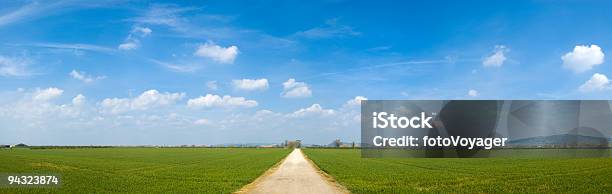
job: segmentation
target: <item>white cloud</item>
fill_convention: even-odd
[[[488,67],[499,67],[503,65],[507,58],[505,57],[505,53],[509,52],[509,48],[508,50],[507,47],[503,45],[496,45],[493,54],[489,56],[482,62],[483,66]]]
[[[199,120],[195,120],[194,123],[194,124],[199,125],[210,125],[211,123],[211,121],[207,119],[197,119]]]
[[[100,104],[102,109],[101,111],[105,113],[117,114],[129,111],[131,109],[130,104],[130,99],[124,98],[107,98],[103,100],[102,100]]]
[[[123,50],[131,50],[135,49],[139,47],[139,43],[134,41],[128,41],[123,43],[118,46],[118,49]]]
[[[144,142],[133,142],[134,138],[147,134],[154,138],[152,142],[156,144],[166,144],[167,135],[157,129],[174,129],[183,131],[188,136],[209,137],[219,130],[229,131],[239,135],[250,131],[249,137],[253,134],[271,134],[287,131],[288,135],[299,135],[306,130],[312,130],[318,139],[350,138],[353,133],[358,132],[360,119],[358,106],[347,106],[365,98],[359,96],[349,99],[337,109],[316,104],[287,112],[275,112],[268,110],[241,109],[237,110],[218,110],[200,111],[192,109],[180,101],[173,105],[177,95],[160,92],[147,91],[132,98],[109,98],[96,102],[87,98],[81,94],[72,96],[72,103],[69,98],[65,103],[60,103],[64,96],[58,96],[57,92],[48,92],[56,89],[42,89],[31,91],[24,89],[17,92],[12,91],[0,99],[0,117],[6,129],[17,127],[20,131],[34,134],[36,132],[43,141],[47,140],[46,135],[60,132],[69,134],[73,137],[82,137],[86,139],[80,142],[69,142],[70,144],[91,143],[104,143],[104,141],[97,142],[93,139],[87,139],[93,133],[98,134],[102,137],[110,137],[114,134],[128,135],[125,141],[113,139],[115,144],[147,144],[149,139]],[[245,98],[215,96],[211,94],[208,101],[205,97],[195,98],[201,101],[191,101],[191,107],[235,107],[256,106],[254,101],[250,102]],[[39,99],[55,99],[46,101],[34,100],[34,95],[44,93],[54,94]],[[62,142],[66,143],[64,139],[55,139],[51,138],[49,143]],[[182,144],[186,142],[175,141],[167,144]],[[205,141],[214,143],[215,139],[205,139]],[[81,138],[72,138],[67,141],[77,141]],[[157,107],[161,107],[142,110],[144,107]],[[212,130],[202,130],[203,126]],[[9,137],[11,141],[19,137]],[[337,135],[351,133],[344,136]],[[202,141],[197,138],[193,141]]]
[[[334,125],[337,125],[345,127],[357,124],[359,124],[361,120],[361,112],[359,108],[362,100],[368,100],[366,97],[362,96],[357,96],[352,99],[348,100],[343,106],[338,109],[337,108],[335,119],[336,117],[336,121],[334,121]]]
[[[26,76],[31,74],[28,70],[28,66],[32,63],[31,60],[30,60],[23,58],[15,58],[0,56],[0,76]]]
[[[132,33],[135,34],[142,36],[140,37],[145,37],[149,36],[152,32],[152,30],[150,28],[146,27],[141,27],[137,26],[132,29]]]
[[[336,113],[337,112],[332,109],[325,109],[321,106],[318,104],[314,104],[309,107],[300,109],[296,111],[289,115],[289,116],[294,117],[299,117],[315,115],[324,116],[331,115]]]
[[[84,104],[86,99],[85,95],[79,94],[72,99],[72,104],[75,106],[80,106]]]
[[[133,110],[146,110],[151,108],[171,105],[184,98],[186,93],[161,93],[156,90],[149,90],[144,92],[140,95],[135,98],[131,99],[127,98],[107,98],[103,100],[100,104],[102,108],[102,112],[107,113],[115,114]]]
[[[218,86],[217,81],[208,81],[206,84],[207,88],[210,90],[217,90],[218,88]]]
[[[232,64],[234,61],[239,52],[238,47],[231,45],[233,46],[225,47],[225,48],[215,44],[212,42],[208,42],[204,44],[199,46],[199,47],[195,53],[195,55],[202,57],[208,58],[219,63]]]
[[[605,56],[601,48],[597,45],[592,45],[588,46],[584,45],[578,45],[574,47],[573,52],[568,52],[560,58],[563,60],[563,67],[567,69],[571,70],[577,73],[579,73],[587,71],[598,65],[603,64]]]
[[[165,94],[160,93],[156,90],[148,90],[143,93],[132,101],[132,107],[138,109],[147,109],[150,107],[170,105],[181,99],[185,96],[185,93],[163,93]]]
[[[123,50],[132,50],[136,49],[140,47],[140,38],[143,38],[149,36],[152,32],[151,28],[136,26],[132,28],[132,29],[123,43],[118,46],[118,49]]]
[[[612,89],[612,85],[610,84],[610,80],[608,79],[606,75],[597,73],[595,73],[591,78],[579,87],[579,91],[584,92],[586,92],[599,91]]]
[[[283,83],[283,91],[281,94],[282,97],[289,98],[301,98],[308,97],[312,96],[312,92],[307,84],[303,82],[296,82],[296,80],[292,78],[287,80],[287,81]]]
[[[101,80],[107,78],[104,76],[99,76],[95,77],[90,75],[88,75],[84,72],[80,72],[76,70],[72,70],[69,74],[72,78],[79,80],[85,83],[90,83],[97,80]]]
[[[43,101],[47,101],[53,99],[62,95],[64,91],[60,89],[52,87],[53,88],[48,88],[43,90],[37,89],[37,90],[33,95],[33,99],[36,100]]]
[[[470,89],[467,94],[468,94],[468,96],[472,97],[476,97],[480,95],[478,91],[473,89]]]
[[[355,98],[347,101],[346,104],[346,105],[351,106],[357,106],[361,105],[361,101],[363,100],[367,100],[367,98],[363,96],[356,96]]]
[[[73,98],[72,103],[62,104],[56,104],[55,98],[56,99],[63,95],[64,91],[58,88],[50,87],[52,88],[39,89],[29,92],[26,90],[20,90],[10,103],[0,104],[0,115],[4,114],[1,118],[8,119],[13,124],[19,126],[19,130],[24,130],[31,127],[41,127],[47,129],[47,127],[54,125],[77,120],[87,119],[80,116],[87,111],[87,107],[83,104],[85,100],[83,95],[78,95]],[[5,124],[11,125],[12,124],[2,122]],[[60,120],[62,119],[69,119],[67,120]]]
[[[254,107],[258,105],[257,101],[253,100],[248,100],[243,97],[233,97],[226,95],[222,97],[218,95],[207,94],[206,96],[202,96],[193,99],[189,99],[186,106],[193,108],[198,108],[207,107],[205,108],[214,107],[230,108],[239,107],[244,107],[248,108],[250,107]]]
[[[233,84],[234,88],[241,90],[251,91],[256,90],[265,90],[269,88],[268,80],[264,78],[260,79],[249,79],[233,80]]]

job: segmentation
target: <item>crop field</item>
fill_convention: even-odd
[[[416,192],[447,193],[467,192],[472,193],[539,193],[543,192],[554,193],[612,193],[612,158],[468,158],[361,158],[360,151],[355,149],[303,149],[307,156],[324,171],[332,176],[340,183],[355,193],[374,193],[378,192],[393,193],[412,193]]]
[[[230,193],[239,189],[252,181],[287,155],[291,149],[258,148],[91,148],[87,149],[22,149],[0,150],[0,173],[55,173],[60,175],[62,184],[60,188],[0,188],[0,193],[25,192],[54,193],[100,193],[117,192],[140,193]]]

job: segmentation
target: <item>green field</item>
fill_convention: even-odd
[[[0,188],[0,193],[26,192],[31,193],[106,193],[110,192],[151,193],[231,193],[252,181],[287,155],[292,150],[286,149],[223,148],[92,148],[80,149],[24,149],[0,150],[0,173],[53,173],[61,175],[63,185],[59,188]],[[361,158],[359,150],[349,149],[306,149],[302,150],[322,169],[354,193],[370,193],[383,192],[387,193],[442,192],[499,193],[503,192],[524,193],[546,192],[553,193],[612,193],[612,158],[431,158]]]
[[[0,150],[0,173],[17,173],[50,172],[60,174],[62,179],[62,186],[58,188],[0,188],[0,193],[23,192],[35,192],[46,193],[50,192],[65,193],[106,193],[110,192],[153,193],[230,193],[239,189],[252,181],[287,155],[291,150],[286,149],[224,148],[94,148],[90,149],[24,149]]]
[[[543,192],[554,193],[612,193],[612,158],[478,158],[361,158],[359,150],[351,149],[302,149],[308,156],[312,160],[324,171],[331,175],[340,183],[355,193],[412,193],[417,192],[450,193],[464,192],[475,193],[539,193]]]

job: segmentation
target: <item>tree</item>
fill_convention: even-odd
[[[340,139],[335,139],[337,140],[334,140],[333,144],[335,147],[339,147],[343,144],[342,143]]]

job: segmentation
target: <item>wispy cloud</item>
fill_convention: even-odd
[[[88,44],[74,43],[34,43],[30,44],[14,44],[14,46],[21,46],[34,47],[45,48],[60,49],[73,50],[86,51],[90,51],[104,53],[111,53],[116,52],[116,49],[108,47],[97,45]]]
[[[336,37],[345,37],[356,36],[361,35],[361,32],[355,31],[352,26],[338,24],[338,18],[333,18],[335,19],[330,19],[325,22],[325,25],[313,28],[295,33],[295,36],[303,37],[313,39],[333,38]]]
[[[206,85],[209,90],[217,90],[219,87],[217,81],[209,81],[205,83],[207,84]]]
[[[228,15],[208,14],[196,13],[202,8],[194,7],[185,7],[169,4],[155,4],[145,9],[140,11],[139,16],[127,19],[125,21],[134,23],[134,25],[142,25],[167,27],[171,33],[160,33],[160,36],[183,38],[189,38],[199,40],[213,41],[225,40],[228,42],[240,42],[241,46],[250,47],[278,49],[285,49],[296,44],[296,42],[287,38],[279,37],[271,35],[259,30],[249,29],[243,28],[236,26],[231,23],[237,16]]]
[[[373,47],[366,50],[376,52],[381,51],[386,51],[392,49],[392,46],[379,46],[377,47]]]
[[[149,61],[156,64],[166,68],[172,71],[176,72],[180,72],[185,73],[194,72],[200,69],[203,66],[194,63],[178,64],[179,63],[166,62],[153,59],[149,59]]]
[[[146,27],[136,26],[132,28],[132,29],[122,44],[121,43],[118,47],[119,50],[131,50],[136,49],[141,46],[140,45],[140,39],[148,36],[153,32],[150,28]]]
[[[234,30],[229,30],[228,27],[213,27],[209,26],[205,27],[196,24],[197,21],[190,20],[188,14],[201,9],[196,7],[182,7],[170,4],[154,4],[147,9],[142,11],[139,16],[125,20],[131,22],[133,22],[137,25],[147,25],[164,26],[169,27],[169,29],[179,34],[179,36],[192,37],[204,37],[214,38],[231,37],[235,34]],[[215,20],[223,16],[215,15],[217,17],[203,17],[200,19]]]
[[[33,62],[33,61],[27,58],[21,57],[10,57],[0,56],[0,76],[27,76],[32,75],[32,73],[29,69],[29,67]]]
[[[35,2],[23,6],[13,10],[0,16],[0,26],[2,26],[17,22],[28,18],[33,16],[33,15],[38,13],[42,10],[44,10],[45,6],[39,4],[39,3]]]
[[[181,15],[188,12],[198,10],[197,8],[193,7],[179,7],[175,5],[167,5],[157,4],[151,6],[146,10],[140,16],[128,19],[127,21],[130,21],[138,23],[156,25],[163,25],[176,27],[180,27],[186,23],[186,19],[184,19]]]
[[[20,7],[9,8],[10,11],[4,13],[0,13],[0,27],[6,26],[15,23],[36,19],[46,15],[57,14],[64,11],[84,8],[99,7],[115,4],[114,3],[118,1],[105,1],[105,2],[69,0],[54,1],[56,2],[48,1],[44,1],[44,3],[40,3],[36,1],[30,2],[24,5],[18,6]]]
[[[354,68],[350,68],[342,71],[330,72],[322,73],[304,78],[304,79],[308,80],[328,77],[338,75],[368,71],[372,71],[376,69],[401,67],[406,66],[415,65],[438,64],[447,64],[456,62],[456,60],[451,58],[444,58],[446,59],[432,60],[420,60],[402,61],[398,62],[386,63],[375,65],[365,66]]]

